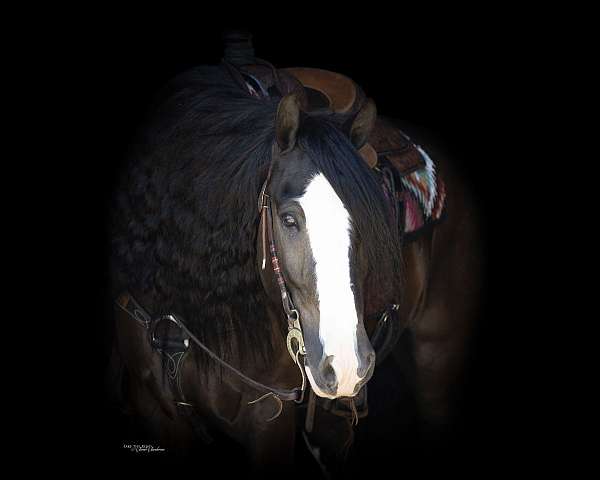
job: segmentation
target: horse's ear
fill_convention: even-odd
[[[296,137],[300,122],[300,104],[298,98],[292,93],[287,95],[280,101],[277,112],[276,119],[276,140],[282,154],[289,152],[295,147],[296,141]]]
[[[368,137],[375,125],[377,113],[376,106],[372,99],[368,99],[357,114],[353,121],[350,130],[350,139],[355,148],[359,149],[363,147],[367,141]]]

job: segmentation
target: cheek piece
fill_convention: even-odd
[[[266,179],[261,189],[259,200],[259,209],[261,216],[261,230],[263,255],[262,264],[262,269],[265,269],[267,256],[266,247],[268,242],[271,263],[280,292],[283,309],[286,315],[288,323],[288,334],[286,340],[288,351],[295,363],[299,368],[302,375],[302,391],[304,391],[306,384],[305,372],[299,359],[299,355],[305,356],[306,352],[301,328],[299,312],[295,307],[286,287],[286,284],[281,271],[280,264],[274,239],[272,211],[271,206],[271,197],[266,192],[267,187],[271,176],[271,168],[270,168]]]

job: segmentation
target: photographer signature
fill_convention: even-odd
[[[133,452],[164,452],[165,450],[166,449],[160,447],[156,447],[152,445],[144,444],[131,444],[127,443],[129,444],[123,444],[123,448],[129,450]]]

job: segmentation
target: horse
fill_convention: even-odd
[[[365,457],[365,443],[390,454],[390,443],[355,427],[357,420],[367,415],[367,381],[375,406],[385,403],[389,409],[368,419],[383,425],[384,439],[395,437],[397,411],[406,408],[390,395],[407,377],[426,437],[450,422],[479,295],[481,256],[475,202],[454,165],[432,149],[428,140],[413,141],[404,132],[407,128],[377,114],[374,104],[351,80],[339,74],[311,69],[277,69],[255,58],[239,58],[244,45],[219,67],[201,67],[175,78],[161,93],[133,148],[115,208],[113,271],[117,302],[116,335],[111,372],[129,404],[161,443],[181,452],[197,436],[208,442],[220,432],[240,443],[255,467],[288,465],[293,461],[295,432],[302,428],[305,441],[324,469],[344,462],[356,436],[352,469]],[[420,171],[432,173],[436,213],[417,229],[409,198],[401,198]]]
[[[377,172],[370,168],[361,152],[376,125],[376,109],[372,100],[363,101],[356,112],[304,111],[299,93],[255,95],[240,87],[239,71],[228,64],[198,67],[175,78],[160,92],[133,144],[114,200],[112,227],[112,254],[113,290],[116,300],[115,337],[111,367],[118,393],[161,446],[184,451],[197,435],[210,441],[217,434],[235,440],[256,470],[292,465],[297,428],[297,404],[301,404],[307,387],[319,400],[356,399],[374,373],[376,357],[366,326],[373,314],[401,304],[403,268],[402,247],[392,207]],[[283,84],[290,78],[275,72],[276,83]]]

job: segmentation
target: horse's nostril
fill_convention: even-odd
[[[336,377],[335,372],[332,366],[333,355],[329,355],[322,360],[319,367],[320,372],[323,379],[329,388],[334,388],[336,384]]]
[[[362,368],[359,368],[357,372],[359,378],[363,378],[368,375],[369,371],[373,368],[374,365],[376,360],[376,356],[375,352],[370,352],[366,357],[365,361],[362,365]]]
[[[376,358],[376,354],[373,350],[373,352],[369,353],[368,357],[367,355],[368,363],[369,367],[375,363]]]

